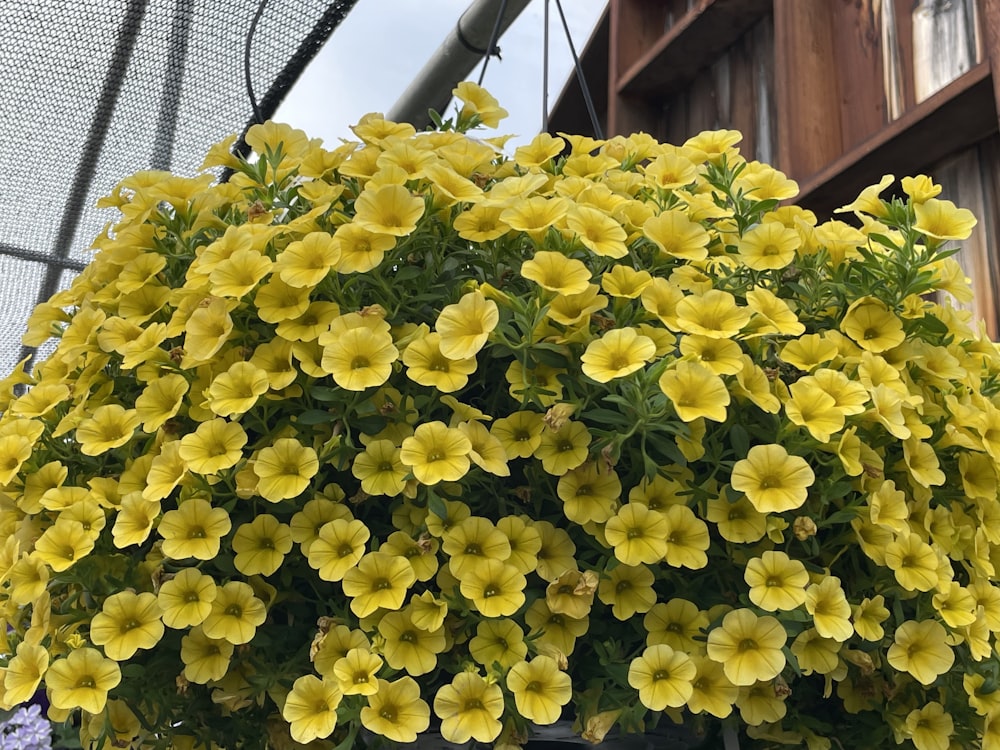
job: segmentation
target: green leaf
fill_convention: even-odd
[[[871,233],[867,235],[869,239],[886,248],[898,252],[900,249],[898,245],[894,243],[891,239],[884,235],[876,233]],[[865,253],[865,249],[861,247],[863,255]]]
[[[749,450],[749,436],[746,429],[742,425],[736,424],[732,424],[729,430],[730,440],[736,456],[746,456]]]
[[[296,423],[304,425],[311,425],[322,424],[333,420],[333,415],[329,411],[314,409],[310,409],[297,416]]]
[[[332,388],[321,386],[313,386],[308,390],[311,397],[318,401],[327,402],[331,402],[343,399],[344,392],[338,388]]]
[[[620,412],[614,410],[598,408],[594,408],[581,414],[581,418],[592,423],[603,426],[610,426],[614,425],[627,426],[629,423],[628,419]]]
[[[838,511],[821,520],[818,526],[823,527],[844,523],[848,523],[859,516],[860,512],[858,508],[850,507]]]

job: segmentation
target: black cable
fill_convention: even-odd
[[[246,39],[244,49],[244,67],[245,83],[248,95],[253,111],[255,120],[258,124],[262,124],[264,120],[252,87],[250,60],[250,56],[253,38],[258,24],[266,7],[268,0],[260,0],[255,14],[252,20]]]
[[[488,63],[491,56],[496,55],[499,59],[499,49],[497,45],[503,18],[506,10],[507,0],[501,0],[499,9],[487,47],[488,53],[484,56],[483,66],[477,83],[481,86],[483,82]]]
[[[582,65],[579,59],[572,41],[570,30],[564,14],[560,0],[555,0],[556,6],[560,16],[570,50],[572,55],[577,76],[594,130],[595,137],[599,140],[603,140],[603,133],[583,70]]]

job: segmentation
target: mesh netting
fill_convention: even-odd
[[[0,69],[5,73],[0,98],[5,130],[0,142],[0,317],[0,378],[32,350],[21,347],[20,337],[33,306],[67,284],[87,262],[91,241],[116,214],[94,207],[123,177],[142,169],[165,169],[184,175],[194,175],[208,147],[231,133],[245,130],[253,115],[244,79],[244,46],[258,2],[239,0],[4,0],[4,40],[0,47]],[[251,80],[263,117],[270,117],[293,82],[357,0],[269,0],[256,27],[250,57]]]

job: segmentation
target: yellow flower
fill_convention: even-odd
[[[333,236],[333,253],[338,255],[338,260],[334,264],[335,270],[342,274],[363,273],[373,270],[381,264],[387,252],[395,246],[396,238],[388,233],[378,233],[356,223],[350,223],[339,226]]]
[[[147,501],[142,498],[141,492],[136,492],[123,498],[120,504],[113,529],[113,537],[115,546],[121,549],[131,545],[142,544],[148,536],[154,521],[160,513],[161,506],[158,501]],[[85,531],[80,528],[80,533],[89,539]],[[36,542],[36,553],[39,548]]]
[[[202,560],[212,560],[220,551],[221,539],[231,530],[231,519],[224,508],[214,508],[208,500],[198,495],[181,502],[177,509],[165,512],[156,529],[163,538],[163,553],[168,557],[174,559],[183,559],[191,557]]]
[[[499,323],[499,309],[494,301],[486,298],[480,291],[473,291],[463,295],[459,302],[444,307],[436,320],[435,329],[440,336],[439,347],[443,355],[453,360],[461,360],[473,358],[487,342],[489,335]]]
[[[605,604],[612,607],[612,614],[619,620],[627,620],[639,612],[648,612],[656,602],[657,596],[652,586],[654,582],[654,575],[646,566],[621,564],[606,572],[602,577],[598,586],[598,598]]]
[[[807,586],[805,600],[806,610],[812,615],[815,628],[821,637],[834,639],[839,642],[845,641],[853,635],[854,629],[849,621],[852,611],[840,583],[840,579],[834,576],[826,576],[820,583]]]
[[[515,621],[505,618],[480,620],[477,626],[476,635],[469,641],[469,653],[475,661],[489,669],[497,662],[502,668],[507,669],[526,658],[528,650],[523,631]]]
[[[804,372],[812,371],[820,365],[831,360],[838,355],[839,351],[835,343],[819,334],[807,334],[789,342],[779,351],[779,358],[784,362],[791,365]]]
[[[476,114],[481,122],[485,127],[496,128],[501,120],[508,116],[508,111],[499,106],[499,102],[482,87],[470,81],[464,81],[459,83],[452,93],[463,105],[459,116],[464,119]]]
[[[581,620],[587,617],[591,609],[598,582],[598,578],[596,572],[570,569],[565,571],[557,578],[549,583],[545,591],[545,602],[550,612],[560,615],[564,615],[575,620]]]
[[[569,202],[561,197],[547,198],[538,194],[527,198],[522,197],[515,201],[511,201],[501,213],[500,219],[513,229],[525,233],[536,242],[540,242],[549,228],[553,226],[564,218],[569,208]]]
[[[240,249],[214,265],[209,274],[212,295],[222,298],[229,297],[240,298],[250,293],[264,277],[270,273],[274,262],[259,251],[250,249]]]
[[[491,434],[485,425],[478,421],[467,421],[458,423],[457,428],[469,439],[471,446],[469,456],[472,462],[485,471],[497,476],[510,476],[506,449],[498,438]]]
[[[332,267],[337,264],[341,256],[341,249],[338,243],[334,242],[332,236],[325,232],[310,232],[301,239],[291,242],[276,257],[274,269],[283,282],[294,287],[314,287],[327,277]]]
[[[253,471],[259,479],[258,488],[259,494],[270,502],[278,502],[282,500],[296,497],[304,492],[313,476],[319,471],[319,464],[316,452],[313,448],[303,445],[295,438],[278,438],[272,445],[261,450],[253,464]]]
[[[104,708],[109,690],[117,686],[121,680],[121,673],[117,664],[110,659],[106,658],[93,648],[80,648],[73,651],[66,657],[53,662],[46,674],[46,683],[52,704],[55,708],[71,710],[79,707],[92,714],[99,714]]]
[[[505,617],[513,615],[525,602],[526,577],[514,566],[498,559],[482,558],[467,568],[460,585],[462,596],[471,601],[477,610],[486,617]]]
[[[365,445],[365,450],[356,456],[352,465],[352,474],[361,481],[362,490],[371,495],[382,495],[395,496],[404,491],[407,470],[400,459],[400,450],[389,440],[374,440]]]
[[[339,307],[336,303],[323,301],[316,301],[310,303],[306,310],[296,317],[280,321],[276,327],[276,332],[283,340],[294,342],[313,342],[327,329],[339,313]],[[297,351],[293,344],[293,352]]]
[[[746,299],[747,305],[754,313],[749,325],[755,334],[778,334],[794,336],[798,336],[804,333],[805,328],[786,301],[765,288],[756,287],[746,293]]]
[[[161,584],[157,597],[157,601],[162,613],[163,623],[169,627],[179,629],[200,625],[211,612],[211,605],[217,594],[216,584],[212,577],[202,573],[197,568],[185,568]]]
[[[92,551],[95,544],[95,537],[84,529],[80,524],[67,520],[57,520],[55,524],[47,528],[35,544],[34,555],[57,573],[66,570]]]
[[[337,710],[343,695],[337,683],[331,680],[322,680],[313,675],[305,675],[296,679],[286,698],[282,711],[283,718],[289,722],[292,739],[299,743],[305,744],[317,739],[324,739],[333,732],[337,722]]]
[[[522,411],[515,411],[507,417],[496,420],[491,427],[490,431],[501,443],[509,459],[530,457],[541,446],[541,438],[544,427],[543,415],[534,412]]]
[[[691,657],[697,671],[692,683],[693,691],[687,702],[687,708],[694,714],[705,712],[719,718],[725,718],[731,714],[733,705],[739,696],[739,688],[732,683],[725,674],[723,665],[707,657],[695,655]]]
[[[355,202],[355,216],[353,222],[356,226],[376,234],[390,235],[398,237],[409,235],[416,229],[417,223],[424,212],[424,200],[411,194],[403,185],[386,184],[363,191]]]
[[[215,378],[207,390],[209,408],[217,415],[223,417],[243,414],[252,408],[260,396],[266,393],[270,386],[267,373],[250,362],[237,362],[230,366],[228,370]]]
[[[399,353],[393,343],[391,334],[384,330],[376,330],[363,325],[357,327],[349,328],[324,345],[321,368],[332,376],[337,385],[347,390],[358,391],[385,383],[392,371],[392,364],[397,360]]]
[[[915,202],[913,206],[915,217],[914,229],[930,237],[940,240],[965,240],[970,236],[977,221],[972,212],[966,209],[956,207],[951,201],[933,198],[929,198],[922,202]]]
[[[689,361],[704,365],[717,375],[731,375],[739,373],[744,370],[743,349],[734,341],[708,337],[695,334],[682,336],[679,347],[681,355]]]
[[[746,266],[756,271],[774,270],[785,268],[794,260],[800,241],[798,232],[785,226],[778,222],[764,222],[750,229],[741,237],[738,247],[739,256]]]
[[[836,209],[835,213],[852,211],[856,214],[865,213],[878,218],[884,218],[887,214],[887,207],[886,202],[879,198],[880,193],[884,191],[895,179],[893,175],[885,174],[878,184],[866,187],[852,203]]]
[[[723,495],[709,499],[705,519],[716,524],[719,532],[723,539],[736,543],[751,543],[759,540],[766,534],[766,515],[757,510],[745,495],[740,495],[734,502],[730,502],[724,494]]]
[[[513,666],[507,674],[506,683],[509,690],[513,693],[517,710],[519,715],[539,725],[555,724],[561,713],[562,707],[568,703],[572,694],[571,678],[559,669],[555,660],[548,656],[540,655],[529,661],[523,661]]]
[[[192,683],[203,684],[221,679],[226,675],[235,645],[224,638],[208,638],[202,628],[199,624],[182,637],[180,655],[184,665],[183,676]]]
[[[671,190],[683,187],[695,182],[698,173],[696,164],[691,159],[686,157],[680,149],[674,152],[660,154],[653,161],[646,165],[644,172],[647,178],[658,187]]]
[[[124,591],[108,597],[103,603],[101,611],[92,618],[90,630],[91,641],[96,645],[103,646],[105,654],[116,661],[122,661],[131,658],[138,649],[151,649],[163,636],[164,628],[156,595],[146,592],[138,594],[131,591]]]
[[[817,673],[826,675],[835,671],[840,661],[841,642],[835,639],[821,636],[815,628],[809,628],[798,635],[793,642],[790,649],[795,657],[802,672],[807,675]]]
[[[292,541],[289,527],[270,514],[261,514],[254,517],[252,522],[243,524],[237,528],[231,543],[233,550],[236,554],[233,562],[238,571],[248,576],[257,575],[270,576],[280,567],[285,555],[292,549]]]
[[[946,712],[940,703],[933,701],[920,708],[912,710],[907,716],[905,721],[906,731],[917,750],[949,750],[954,729],[953,717]]]
[[[242,450],[248,438],[240,424],[217,418],[198,425],[194,433],[189,433],[180,439],[179,456],[186,463],[189,470],[198,474],[211,475],[232,467],[242,458]]]
[[[922,540],[917,534],[908,531],[898,536],[884,548],[885,565],[893,571],[899,584],[908,591],[930,591],[938,585],[938,557],[933,548]]]
[[[403,352],[402,360],[407,369],[406,373],[408,377],[421,385],[433,387],[444,393],[450,393],[465,387],[468,381],[468,375],[476,371],[476,358],[450,359],[442,353],[440,347],[441,337],[439,333],[430,333],[410,343]]]
[[[710,240],[710,235],[702,225],[691,220],[685,211],[678,209],[665,211],[646,220],[641,227],[644,235],[658,247],[662,256],[693,261],[703,260],[708,256],[707,246]]]
[[[768,550],[763,552],[760,557],[751,559],[746,565],[743,578],[750,587],[749,596],[751,602],[767,611],[793,610],[806,602],[806,586],[809,581],[809,575],[801,561],[791,559],[785,552]]]
[[[362,724],[370,731],[395,743],[406,743],[415,741],[418,735],[429,727],[430,708],[427,703],[421,699],[419,686],[411,677],[405,676],[391,683],[382,679],[378,680],[378,691],[368,697],[368,705],[361,708],[360,715]]]
[[[465,476],[470,467],[469,453],[471,449],[471,442],[458,428],[451,428],[439,421],[435,421],[419,425],[412,436],[403,440],[399,456],[400,461],[411,469],[416,479],[424,485],[433,485],[443,481],[448,482],[455,481]]]
[[[652,282],[653,278],[647,271],[634,269],[624,264],[615,264],[610,271],[602,275],[601,288],[614,297],[633,299],[639,297],[647,286]]]
[[[647,645],[667,644],[677,651],[689,653],[704,653],[704,631],[710,623],[707,614],[699,610],[695,604],[683,598],[673,598],[666,602],[658,602],[646,614],[643,620],[643,626],[647,632]]]
[[[378,683],[376,675],[383,665],[382,659],[367,648],[352,648],[333,663],[333,673],[338,682],[341,692],[345,695],[372,695],[378,690]]]
[[[97,407],[88,419],[84,419],[77,428],[75,435],[80,451],[85,455],[96,456],[121,446],[129,441],[140,421],[134,409],[127,409],[117,404],[107,404]]]
[[[948,626],[956,629],[971,625],[976,622],[976,610],[977,606],[975,598],[967,588],[962,586],[958,582],[952,581],[932,597],[932,603],[935,609]]]
[[[23,641],[17,645],[16,654],[8,663],[3,674],[3,686],[5,691],[2,695],[3,702],[9,705],[15,705],[27,702],[34,695],[49,664],[49,655],[47,650],[40,645]]]
[[[870,297],[864,297],[851,303],[840,324],[840,330],[865,350],[874,353],[881,353],[902,344],[906,336],[901,320],[880,300]]]
[[[622,490],[621,483],[616,473],[611,469],[605,469],[598,463],[592,461],[567,471],[559,479],[556,490],[559,499],[563,501],[563,511],[567,518],[581,525],[589,522],[604,523],[613,517],[617,510]]]
[[[388,612],[379,620],[378,631],[383,640],[382,652],[386,661],[392,669],[403,670],[414,676],[424,675],[434,670],[437,665],[437,655],[446,650],[448,645],[443,626],[430,631],[417,627],[412,620],[412,610],[409,606],[406,610]]]
[[[614,548],[615,557],[625,565],[634,566],[644,563],[651,564],[658,562],[666,555],[668,526],[662,514],[641,503],[629,503],[619,509],[617,515],[607,520],[605,528],[605,538]]]
[[[882,624],[890,615],[889,611],[884,605],[884,598],[881,594],[874,597],[863,599],[860,604],[852,606],[852,613],[855,631],[863,639],[874,642],[881,641],[884,636],[884,631]]]
[[[667,551],[664,559],[668,565],[693,569],[700,569],[707,565],[707,551],[710,545],[709,530],[707,524],[695,515],[692,509],[684,505],[671,505],[663,512],[667,528],[666,533]]]
[[[772,444],[753,446],[745,458],[735,464],[732,471],[731,482],[733,488],[744,493],[756,509],[762,513],[782,512],[798,508],[805,502],[809,488],[815,480],[815,475],[805,460],[799,456],[789,455],[782,445]]]
[[[750,320],[753,313],[749,308],[738,306],[733,295],[727,292],[716,289],[712,289],[704,293],[686,296],[676,304],[676,326],[685,333],[699,334],[714,338],[734,338]]]
[[[216,596],[212,603],[210,613],[201,626],[207,639],[223,639],[234,645],[248,643],[253,637],[257,628],[266,620],[266,611],[264,603],[256,597],[250,585],[237,581],[231,581],[217,588]]]
[[[527,279],[533,281],[546,290],[564,295],[580,294],[587,290],[591,282],[591,272],[582,261],[568,257],[559,252],[547,251],[538,251],[533,258],[523,263],[520,270],[522,276]]]
[[[948,636],[944,627],[938,622],[931,620],[908,620],[900,625],[894,635],[894,642],[889,648],[885,658],[895,670],[908,673],[925,686],[932,684],[939,676],[949,671],[954,663],[955,655],[948,643]]]
[[[505,561],[510,557],[511,551],[510,542],[504,533],[496,528],[489,519],[471,515],[445,531],[442,548],[449,559],[449,568],[457,578],[463,579],[466,573],[477,566],[480,561],[487,559]]]
[[[708,657],[722,665],[726,677],[736,686],[751,685],[758,681],[769,680],[777,676],[785,666],[785,657],[782,651],[787,639],[787,633],[779,621],[769,616],[758,617],[751,610],[743,608],[731,611],[723,619],[721,626],[709,632],[707,644]]]
[[[317,570],[320,578],[329,581],[337,581],[342,580],[347,571],[354,567],[365,553],[365,544],[370,537],[370,531],[364,523],[355,519],[333,518],[321,526],[317,536],[309,546],[307,553],[308,565]]]
[[[518,360],[513,360],[505,372],[505,378],[510,385],[509,392],[512,397],[524,404],[534,402],[546,407],[551,407],[562,399],[563,387],[557,376],[566,372],[537,363],[534,367],[526,367]]]
[[[648,337],[639,335],[634,328],[612,329],[589,344],[581,357],[583,373],[597,382],[605,383],[613,379],[626,376],[642,368],[644,364],[654,357],[656,350],[655,344]]]
[[[185,336],[183,346],[187,358],[202,362],[211,360],[226,342],[235,324],[229,313],[227,301],[214,296],[209,303],[193,311],[184,325]]]
[[[778,723],[785,716],[787,709],[785,698],[777,693],[773,681],[763,681],[750,686],[741,687],[736,702],[742,720],[751,726],[758,726],[765,723]]]
[[[932,178],[926,175],[920,174],[921,175],[903,177],[900,182],[904,193],[910,197],[914,203],[921,203],[940,194],[942,187],[933,182]]]
[[[839,432],[845,426],[845,412],[837,406],[835,398],[821,388],[809,375],[792,384],[789,389],[790,397],[784,403],[786,415],[792,423],[806,428],[815,440],[821,443],[829,442],[833,434]]]
[[[357,564],[345,573],[342,583],[344,594],[351,598],[350,609],[358,617],[367,617],[382,607],[389,610],[398,610],[404,601],[407,591],[416,579],[413,568],[405,557],[385,553],[377,551],[365,554]]]
[[[452,225],[460,237],[471,242],[484,243],[501,237],[510,231],[510,227],[500,219],[504,207],[478,203],[455,217]]]
[[[625,242],[627,235],[621,224],[602,211],[588,206],[576,205],[568,213],[566,219],[567,228],[578,236],[581,243],[598,256],[616,258],[621,258],[629,254]]]
[[[481,675],[470,672],[461,672],[455,676],[450,684],[442,686],[435,696],[434,711],[442,720],[441,729],[442,737],[449,742],[466,743],[471,739],[484,743],[493,742],[501,732],[502,725],[499,719],[504,711],[503,695],[499,685],[487,682]]]
[[[703,418],[719,422],[725,421],[730,400],[730,394],[721,378],[709,368],[697,363],[680,361],[661,375],[658,382],[661,390],[670,400],[678,416],[685,422],[691,422],[699,418]]]
[[[654,711],[662,711],[668,708],[682,708],[693,693],[692,680],[696,677],[697,669],[690,656],[665,644],[646,647],[642,655],[632,660],[628,672],[628,683],[639,692],[639,701],[647,708]]]

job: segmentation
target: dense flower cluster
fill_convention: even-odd
[[[740,156],[734,131],[705,132],[676,147],[642,134],[605,140],[543,134],[505,158],[501,139],[476,139],[467,132],[505,114],[484,90],[461,84],[462,111],[431,133],[369,115],[353,129],[358,139],[328,150],[295,129],[269,123],[250,129],[251,159],[230,155],[231,140],[212,149],[204,167],[232,170],[229,181],[146,172],[127,178],[104,203],[121,211],[84,273],[31,316],[26,343],[58,342],[30,376],[17,369],[0,389],[0,613],[9,625],[1,703],[19,705],[44,684],[54,720],[76,718],[84,745],[147,748],[351,747],[358,736],[407,743],[429,729],[452,741],[518,746],[531,727],[570,717],[589,739],[678,720],[705,734],[736,726],[746,746],[868,747],[894,741],[919,750],[1000,746],[999,586],[1000,354],[955,302],[968,301],[968,285],[946,242],[966,238],[975,220],[924,177],[903,179],[901,197],[882,199],[892,179],[871,187],[831,222],[781,202],[797,187],[777,170]]]

